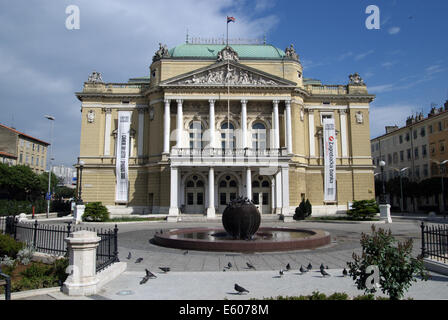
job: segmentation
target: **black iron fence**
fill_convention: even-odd
[[[97,272],[102,270],[108,266],[115,262],[119,262],[118,253],[118,229],[116,224],[114,229],[107,230],[91,228],[84,226],[72,226],[70,221],[66,225],[58,224],[51,225],[45,224],[39,224],[37,220],[33,222],[19,222],[14,216],[0,218],[0,232],[8,234],[18,241],[23,242],[32,247],[38,252],[60,256],[65,256],[67,253],[67,244],[64,239],[69,237],[70,233],[76,231],[85,230],[95,232],[101,239],[97,248],[96,257],[96,268]]]
[[[421,226],[422,252],[422,256],[428,258],[444,263],[448,263],[448,226],[444,225],[425,225],[422,221]]]

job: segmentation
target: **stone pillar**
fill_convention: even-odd
[[[78,223],[82,222],[82,217],[84,213],[85,209],[85,205],[81,204],[77,204],[79,205],[76,205],[74,210],[74,214],[73,219],[74,217],[74,223],[76,224],[80,224]]]
[[[179,171],[178,167],[171,167],[170,176],[170,203],[169,214],[167,218],[168,223],[169,222],[177,222],[178,217],[179,213],[178,202],[178,192],[179,180],[178,182]]]
[[[282,212],[281,212],[284,217],[284,222],[292,221],[292,215],[290,214],[289,201],[289,167],[282,167],[281,170],[282,176],[281,174],[282,180]]]
[[[163,153],[165,154],[169,154],[170,138],[170,100],[166,99],[167,100],[164,100],[165,105],[164,106],[164,128]]]
[[[215,148],[215,100],[211,99],[209,101],[209,122],[210,142],[210,148]]]
[[[381,204],[379,205],[380,211],[380,219],[385,221],[387,223],[392,223],[392,221],[390,213],[390,208],[391,208],[390,204]]]
[[[177,138],[176,140],[177,144],[177,148],[182,148],[182,144],[183,126],[183,115],[182,106],[183,100],[179,99],[175,101],[177,101],[177,116],[176,120],[177,124]]]
[[[138,142],[137,149],[137,153],[138,157],[142,157],[143,155],[143,149],[144,143],[143,145],[144,133],[144,119],[145,109],[143,108],[139,108],[138,111],[138,134],[137,138]]]
[[[280,141],[279,122],[279,115],[278,106],[279,102],[278,100],[274,100],[273,103],[273,109],[274,117],[273,121],[274,127],[274,148],[276,149],[280,148]]]
[[[95,232],[83,230],[71,233],[69,237],[65,239],[68,248],[69,256],[69,269],[71,272],[61,288],[63,292],[71,296],[85,296],[95,294],[97,293],[97,284],[100,282],[96,275],[96,249],[101,239]]]
[[[275,213],[281,214],[282,202],[282,173],[280,170],[275,176],[275,190],[276,206]]]
[[[346,115],[346,111],[345,109],[341,109],[342,110],[339,110],[340,114],[340,118],[341,138],[341,145],[342,157],[348,157],[347,144],[347,128]]]
[[[286,140],[287,150],[288,154],[292,154],[292,136],[291,117],[291,102],[289,101],[285,101],[286,109]]]
[[[310,151],[309,153],[310,157],[315,157],[315,139],[314,134],[315,130],[314,123],[314,110],[310,109],[308,113],[309,129],[309,145]]]
[[[209,170],[208,189],[208,198],[209,196],[208,203],[207,214],[207,218],[213,218],[216,216],[214,194],[215,196],[214,187],[214,168],[210,166]]]
[[[243,149],[248,147],[247,142],[247,100],[241,100],[242,107],[241,114],[241,119],[242,139],[242,146],[241,146]]]
[[[104,156],[108,156],[110,155],[110,151],[111,131],[111,109],[109,108],[105,108],[105,123],[104,142]]]
[[[271,181],[271,213],[275,213],[276,203],[276,195],[275,197],[276,191],[276,184],[275,179],[274,177]]]
[[[248,199],[252,199],[251,179],[251,170],[248,166],[248,168],[246,168],[246,196]]]

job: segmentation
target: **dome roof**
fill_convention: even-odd
[[[219,52],[227,46],[224,44],[193,44],[186,43],[177,46],[169,50],[169,53],[172,58],[186,59],[190,58],[195,59],[216,59]],[[260,45],[243,44],[228,45],[237,52],[240,59],[259,59],[280,60],[285,57],[285,52],[282,50],[271,45],[265,44]]]

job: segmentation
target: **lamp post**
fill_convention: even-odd
[[[403,196],[402,179],[402,174],[410,167],[406,167],[401,169],[393,168],[395,171],[399,172],[400,178],[400,195],[401,193],[400,200],[400,211],[403,212]]]
[[[49,218],[50,204],[51,195],[50,191],[51,183],[51,168],[53,157],[52,159],[53,139],[53,124],[55,120],[55,117],[49,115],[45,115],[46,119],[50,120],[51,125],[50,126],[50,148],[49,163],[48,180],[48,184],[47,203],[47,208],[46,217]]]
[[[79,160],[79,176],[77,180],[78,182],[78,199],[77,204],[83,204],[82,195],[82,173],[83,167],[85,163],[82,159],[80,162]]]
[[[382,192],[380,198],[380,204],[386,204],[386,199],[385,190],[384,167],[386,165],[385,161],[381,160],[379,163],[381,169],[382,185]]]

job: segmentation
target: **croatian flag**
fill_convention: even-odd
[[[227,16],[227,23],[231,22],[235,22],[235,18],[233,17],[231,17]]]

